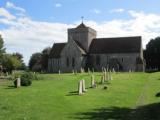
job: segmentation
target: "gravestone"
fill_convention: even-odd
[[[77,75],[77,70],[75,70],[75,75]]]
[[[91,78],[91,87],[94,88],[95,86],[95,82],[94,75],[92,75]]]
[[[78,84],[78,94],[81,95],[83,94],[82,85],[83,84],[81,79]]]
[[[72,72],[73,76],[75,73],[73,69]]]
[[[112,80],[111,70],[108,75],[109,75],[108,80]]]
[[[92,68],[92,73],[94,73],[94,68]]]
[[[86,92],[87,90],[85,88],[85,80],[82,80],[82,92]]]
[[[81,69],[81,73],[84,73],[84,69],[82,67]]]
[[[114,67],[112,70],[113,73],[116,73]]]
[[[107,75],[106,69],[104,69],[104,81],[107,81],[108,80]]]
[[[59,69],[59,74],[60,76],[61,72]]]
[[[102,75],[101,78],[101,84],[105,83],[104,82],[104,75]]]
[[[7,71],[6,74],[7,78],[9,74],[8,73]]]
[[[16,82],[16,86],[17,88],[21,86],[21,81],[20,77],[18,78],[17,78]]]

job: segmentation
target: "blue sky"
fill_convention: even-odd
[[[98,33],[98,37],[108,37],[131,36],[135,36],[140,35],[143,39],[143,48],[147,44],[150,39],[159,36],[160,30],[160,1],[158,0],[150,1],[152,0],[0,0],[0,33],[4,39],[7,52],[18,52],[22,53],[24,57],[25,63],[28,63],[29,58],[33,52],[40,52],[44,48],[50,46],[50,47],[56,42],[67,42],[67,28],[76,27],[81,21],[81,16],[84,16],[84,21],[86,25],[96,29]]]
[[[109,20],[117,18],[126,18],[130,17],[126,14],[124,15],[114,14],[110,13],[109,11],[113,9],[119,9],[121,8],[126,10],[130,10],[143,11],[147,13],[160,13],[159,7],[160,5],[160,1],[158,0],[150,1],[152,0],[99,0],[51,0],[10,0],[10,2],[14,3],[14,4],[23,8],[27,11],[27,15],[33,19],[36,20],[54,22],[73,23],[74,21],[79,20],[81,16],[84,16],[86,20],[91,20],[100,21]],[[1,0],[0,2],[0,6],[5,6],[7,1],[9,0]],[[98,15],[93,13],[90,11],[95,10],[95,9],[99,11],[102,14]],[[56,4],[60,4],[61,5],[56,7]]]

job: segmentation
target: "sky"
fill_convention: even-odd
[[[67,29],[75,27],[81,23],[81,17],[84,16],[84,23],[97,31],[97,37],[113,37],[142,36],[143,46],[144,50],[147,43],[152,39],[160,35],[160,0],[111,0],[0,0],[0,33],[4,39],[6,51],[9,53],[18,52],[23,54],[25,63],[28,64],[31,55],[36,52],[41,52],[44,48],[48,47],[52,47],[54,43],[67,42]]]

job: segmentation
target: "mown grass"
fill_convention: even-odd
[[[42,74],[38,76],[42,79],[37,81],[33,81],[32,86],[28,87],[22,87],[17,89],[9,86],[13,85],[12,81],[0,82],[0,120],[58,120],[87,119],[99,120],[104,119],[115,119],[122,120],[126,119],[141,120],[145,119],[150,120],[151,118],[156,119],[160,119],[160,114],[155,112],[155,111],[159,105],[160,98],[155,96],[156,94],[160,92],[160,73],[118,73],[112,74],[113,80],[109,82],[110,84],[97,85],[99,86],[96,89],[90,88],[91,76],[87,73],[74,75],[72,74],[60,74],[62,75],[54,74]],[[77,95],[78,83],[80,79],[85,79],[86,83],[87,91],[84,95]],[[100,82],[101,73],[94,73],[96,81]],[[102,89],[105,85],[109,86],[107,90]],[[151,109],[148,115],[148,108]],[[151,106],[155,106],[154,108]]]

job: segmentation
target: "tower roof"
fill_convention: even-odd
[[[82,22],[81,24],[76,27],[78,28],[87,28],[85,24]]]

